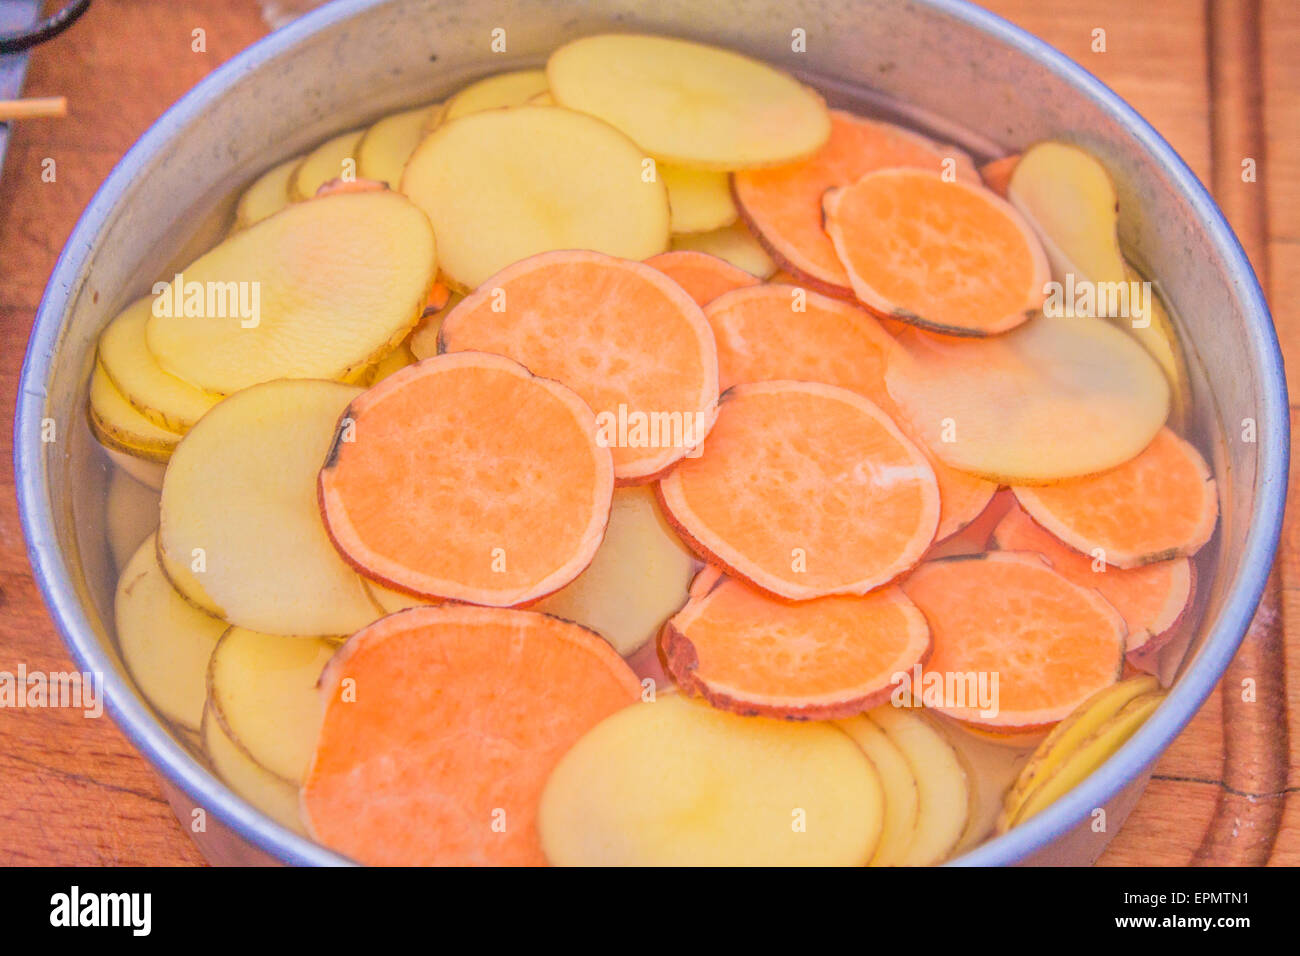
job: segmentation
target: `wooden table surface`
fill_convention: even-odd
[[[7,424],[0,462],[0,671],[66,670],[71,665],[32,580],[16,511],[9,428],[27,333],[52,265],[84,205],[121,155],[163,110],[209,71],[268,31],[265,16],[281,15],[294,3],[247,0],[97,0],[83,22],[32,55],[26,94],[68,96],[70,115],[65,120],[29,122],[17,128],[0,184],[0,418]],[[1290,0],[990,0],[986,5],[1061,49],[1124,96],[1171,142],[1222,203],[1266,285],[1289,367],[1300,368],[1300,26],[1300,4]],[[1145,796],[1100,862],[1111,865],[1183,865],[1196,862],[1300,864],[1300,738],[1288,745],[1288,724],[1300,728],[1300,521],[1288,521],[1272,593],[1231,673],[1160,762]],[[87,720],[77,710],[0,710],[0,864],[197,864],[203,861],[164,803],[154,773],[109,719]],[[1256,677],[1260,696],[1254,704],[1239,703],[1241,678]],[[1258,181],[1241,181],[1242,159],[1256,159]],[[206,30],[206,53],[191,50],[192,30]],[[55,182],[42,181],[47,159],[55,160]],[[1105,51],[1094,51],[1096,30],[1105,30]]]

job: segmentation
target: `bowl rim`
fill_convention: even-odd
[[[1141,775],[1191,719],[1217,683],[1247,632],[1273,563],[1285,505],[1290,445],[1289,407],[1281,351],[1264,294],[1242,247],[1210,194],[1171,146],[1136,110],[1084,68],[1042,40],[997,15],[962,0],[908,0],[912,4],[972,27],[990,40],[1024,54],[1096,103],[1152,158],[1190,204],[1200,226],[1224,262],[1246,319],[1247,350],[1261,380],[1255,508],[1234,582],[1229,586],[1218,623],[1207,635],[1197,657],[1152,716],[1127,743],[1070,793],[1023,825],[983,843],[949,863],[961,866],[1007,865],[1023,861],[1084,821],[1092,808],[1103,806]],[[46,386],[76,279],[94,242],[130,181],[149,160],[166,149],[174,133],[197,116],[241,76],[333,24],[357,17],[386,0],[336,0],[274,31],[212,71],[166,111],[123,156],[91,199],[60,253],[35,316],[21,372],[14,422],[14,466],[20,517],[36,582],[62,639],[80,668],[102,674],[107,709],[119,728],[159,772],[251,845],[285,863],[300,865],[341,865],[351,861],[285,828],[243,801],[185,750],[116,669],[87,618],[53,533],[53,505],[45,479],[44,446],[36,438],[46,411]]]

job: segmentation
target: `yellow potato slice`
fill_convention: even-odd
[[[364,584],[371,598],[385,615],[415,607],[429,606],[438,602],[412,596],[388,587],[382,584],[363,578]]]
[[[148,420],[117,391],[100,364],[96,363],[91,375],[89,391],[88,418],[92,431],[99,442],[109,450],[149,462],[166,463],[182,437],[178,434],[163,428]]]
[[[1134,339],[1108,323],[1093,319],[1038,316],[1009,333],[983,339],[958,339],[907,329],[896,340],[904,347],[891,351],[886,372],[887,391],[910,421],[917,435],[941,461],[960,470],[1008,484],[1038,484],[1100,472],[1135,457],[1154,438],[1169,414],[1170,387],[1158,365]]]
[[[737,222],[738,210],[733,200],[727,174],[715,171],[695,169],[664,163],[657,167],[668,191],[672,233],[677,234],[699,233],[722,228]]]
[[[106,503],[106,528],[114,565],[120,573],[143,542],[151,537],[158,525],[159,513],[159,490],[139,480],[123,469],[114,467],[110,473]]]
[[[1118,284],[1143,280],[1124,259],[1118,237],[1118,199],[1114,185],[1104,166],[1086,151],[1070,144],[1048,141],[1029,147],[1016,164],[1007,187],[1008,199],[1039,233],[1056,281],[1064,284],[1072,273],[1075,282]],[[1189,394],[1187,367],[1168,313],[1153,291],[1150,316],[1119,316],[1104,308],[1097,310],[1134,335],[1159,363],[1171,383],[1175,413],[1184,413]]]
[[[135,480],[157,492],[161,490],[166,465],[162,462],[151,461],[122,452],[110,447],[103,446],[104,452],[115,469],[125,473]]]
[[[441,109],[440,105],[426,105],[391,115],[379,120],[364,133],[356,149],[358,178],[386,183],[391,189],[396,189],[406,162],[425,134],[425,124]]]
[[[146,344],[164,370],[203,390],[226,394],[275,378],[316,378],[340,380],[377,360],[403,340],[419,319],[436,271],[433,233],[425,216],[402,195],[387,190],[338,194],[298,204],[232,236],[182,270],[183,296],[170,285],[160,294],[168,304],[148,317]],[[197,309],[177,309],[177,299]]]
[[[445,306],[439,311],[424,319],[408,339],[408,346],[416,361],[422,360],[439,354],[438,337],[443,320],[464,297],[461,293],[452,292]]]
[[[558,105],[548,89],[531,97],[526,101],[528,105],[551,106]]]
[[[1029,793],[1010,825],[1020,825],[1058,800],[1089,776],[1111,757],[1144,723],[1164,699],[1164,693],[1154,692],[1141,695],[1129,701],[1077,747]]]
[[[879,727],[863,715],[836,722],[839,727],[855,741],[875,767],[881,780],[884,798],[882,833],[870,866],[895,866],[902,863],[914,839],[918,817],[919,801],[917,783],[906,757]]]
[[[321,639],[268,635],[233,626],[226,631],[211,654],[207,670],[208,704],[228,737],[261,767],[296,786],[302,780],[314,749],[323,710],[316,684],[325,665],[333,655],[337,646]]]
[[[1058,770],[1080,746],[1129,703],[1139,697],[1159,691],[1159,681],[1151,675],[1143,675],[1116,683],[1096,693],[1065,719],[1058,723],[1036,748],[1005,795],[997,821],[997,830],[1002,832],[1009,828],[1019,813],[1031,791]]]
[[[416,361],[408,346],[404,343],[399,345],[388,353],[376,363],[365,370],[358,378],[356,382],[364,387],[369,387]]]
[[[919,713],[886,705],[870,711],[867,715],[886,735],[907,760],[917,785],[918,807],[915,835],[898,864],[908,866],[924,866],[940,863],[952,853],[966,828],[970,813],[971,785],[966,771],[952,746],[927,718]]]
[[[676,38],[636,35],[609,34],[581,38],[558,48],[549,58],[546,72],[552,94],[558,104],[596,116],[620,129],[658,160],[699,168],[729,170],[789,163],[814,153],[830,136],[830,120],[820,96],[787,74],[758,61],[727,50]]]
[[[715,256],[759,278],[767,279],[777,272],[777,265],[741,221],[731,225],[706,232],[676,235],[672,239],[671,246],[672,250],[692,250]]]
[[[967,771],[971,787],[971,810],[967,824],[953,852],[959,854],[975,846],[993,833],[1007,793],[1030,758],[1032,743],[1016,747],[1005,741],[993,741],[970,731],[955,721],[937,718],[934,723],[954,748]]]
[[[216,773],[233,792],[254,807],[284,827],[305,836],[306,832],[300,820],[298,788],[276,776],[258,765],[231,740],[209,708],[205,711],[201,732],[202,745]]]
[[[471,114],[441,126],[420,144],[407,164],[400,189],[427,214],[438,237],[439,261],[445,281],[462,291],[472,289],[507,265],[541,252],[565,249],[588,249],[638,261],[664,251],[669,243],[669,213],[666,189],[657,176],[643,177],[643,152],[620,132],[594,117],[555,107],[525,106]]]
[[[548,92],[547,78],[544,69],[531,69],[493,75],[473,83],[448,99],[445,110],[440,119],[440,123],[447,123],[460,117],[487,110],[523,105]]]
[[[305,156],[294,169],[289,184],[289,196],[294,203],[315,197],[318,188],[327,182],[350,175],[355,176],[358,168],[357,154],[364,130],[352,130],[332,137],[319,145]]]
[[[664,622],[684,605],[697,562],[664,518],[651,485],[615,489],[606,534],[591,563],[577,578],[557,592],[536,603],[531,608],[581,624],[601,634],[621,656],[629,656],[657,634]]]
[[[537,824],[544,854],[555,865],[735,866],[740,865],[863,865],[870,859],[880,835],[883,815],[883,790],[873,766],[849,737],[831,724],[788,722],[730,714],[677,695],[662,695],[652,703],[636,703],[608,717],[579,740],[554,769],[541,796]]]
[[[205,677],[209,659],[227,624],[195,608],[175,591],[157,563],[155,540],[152,534],[140,546],[120,574],[115,597],[115,623],[118,646],[127,670],[139,691],[160,714],[186,728],[199,730],[206,698]]]
[[[169,431],[184,434],[201,416],[221,399],[221,395],[203,391],[164,371],[147,347],[146,330],[154,299],[145,297],[131,304],[104,329],[98,342],[98,358],[103,370],[119,393],[148,420]]]
[[[263,173],[249,185],[241,195],[237,203],[235,221],[232,232],[246,228],[274,214],[290,204],[290,182],[295,170],[303,160],[303,156],[295,156],[273,167]]]
[[[328,453],[337,422],[359,389],[327,381],[279,380],[241,391],[216,406],[184,439],[171,459],[162,488],[159,545],[161,563],[175,586],[192,601],[237,625],[273,635],[347,635],[373,621],[378,613],[359,576],[341,558],[327,535],[317,502],[317,474]]]

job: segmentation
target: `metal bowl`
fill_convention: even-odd
[[[215,238],[235,189],[261,170],[326,137],[404,106],[440,97],[475,75],[541,61],[554,46],[577,35],[614,30],[668,33],[731,46],[798,72],[836,97],[908,117],[985,155],[1054,135],[1073,138],[1101,157],[1116,177],[1124,216],[1122,242],[1171,303],[1190,358],[1197,411],[1192,426],[1219,479],[1221,518],[1194,646],[1168,698],[1139,732],[1094,775],[1047,811],[956,861],[968,864],[1093,861],[1141,793],[1152,764],[1211,692],[1246,632],[1273,558],[1283,513],[1289,445],[1287,396],[1281,358],[1264,297],[1240,246],[1210,196],[1168,144],[1120,98],[1057,51],[989,13],[955,0],[738,0],[701,4],[694,0],[474,3],[445,0],[342,0],[290,24],[214,71],[162,117],[118,164],[85,211],[55,267],[34,325],[23,370],[15,424],[16,475],[21,514],[36,578],[71,653],[83,670],[102,672],[108,707],[119,725],[156,768],[184,825],[196,806],[206,810],[207,829],[193,836],[213,862],[343,863],[347,861],[281,828],[231,793],[164,728],[124,674],[110,634],[113,585],[103,532],[104,463],[83,421],[97,332],[118,309]],[[1087,825],[1094,807],[1108,807],[1110,825],[1097,834]],[[1255,420],[1258,441],[1241,441],[1243,420]],[[505,29],[506,53],[490,51],[496,28]],[[58,442],[40,441],[45,419],[54,420]],[[794,52],[794,29],[805,30],[807,53]]]

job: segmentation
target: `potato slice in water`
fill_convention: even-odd
[[[426,105],[390,115],[378,121],[364,133],[356,149],[357,173],[358,178],[386,183],[392,190],[397,188],[406,162],[425,134],[424,129],[430,117],[436,114],[440,106]]]
[[[881,834],[884,797],[877,772],[848,735],[829,723],[797,723],[728,714],[675,694],[627,707],[602,721],[573,746],[549,776],[538,810],[538,830],[547,860],[556,865],[728,866],[863,865],[870,859]]]
[[[905,756],[877,724],[864,716],[856,716],[835,723],[854,740],[871,762],[880,776],[883,790],[884,807],[881,837],[869,866],[895,866],[902,863],[916,835],[919,808],[918,785],[910,764]]]
[[[1029,793],[1011,825],[1019,825],[1049,806],[1067,793],[1093,773],[1136,733],[1164,699],[1164,693],[1154,692],[1145,694],[1130,701],[1097,729],[1095,733],[1064,758],[1057,768]]]
[[[199,389],[226,394],[275,378],[341,379],[382,357],[408,334],[420,317],[436,271],[433,232],[426,217],[404,197],[387,190],[334,195],[296,205],[226,240],[182,270],[183,291],[170,284],[162,294],[167,304],[147,322],[147,345],[163,369]]]
[[[296,786],[301,782],[314,748],[323,708],[316,682],[337,648],[335,644],[321,639],[262,634],[233,626],[222,635],[211,655],[206,671],[209,706],[229,738],[261,767]]]
[[[707,232],[677,235],[672,238],[671,246],[674,251],[695,251],[716,257],[760,279],[768,278],[777,271],[777,265],[742,221]]]
[[[703,232],[728,226],[737,220],[738,212],[732,198],[727,175],[723,172],[695,169],[665,163],[659,165],[659,172],[668,191],[671,216],[671,227],[674,234]]]
[[[543,251],[584,249],[639,261],[666,250],[669,236],[669,209],[666,189],[658,177],[645,181],[642,149],[617,130],[592,116],[553,107],[526,106],[471,114],[441,127],[421,143],[407,164],[400,190],[427,214],[438,237],[439,259],[446,282],[466,292],[511,264]]]
[[[789,163],[815,152],[830,136],[830,122],[822,97],[786,73],[738,53],[682,39],[642,35],[608,34],[576,39],[553,52],[546,66],[551,91],[558,104],[596,116],[621,129],[656,159],[698,168],[728,170]]]
[[[350,633],[374,620],[378,612],[357,575],[343,561],[326,534],[316,497],[316,476],[330,449],[337,420],[359,389],[329,382],[280,380],[242,391],[220,403],[188,434],[171,460],[163,485],[159,547],[162,563],[173,583],[190,599],[236,625],[279,635],[336,635]]]
[[[940,863],[952,853],[968,824],[972,798],[971,784],[964,766],[950,743],[921,713],[886,705],[872,711],[866,716],[881,729],[908,762],[917,786],[918,806],[914,836],[897,864],[907,866],[925,866]]]
[[[357,166],[356,155],[364,130],[353,130],[335,136],[322,143],[306,155],[294,170],[289,183],[289,194],[292,201],[299,202],[314,197],[321,186],[330,181],[356,174]]]
[[[361,374],[351,384],[357,384],[363,387],[370,387],[415,362],[416,358],[405,343],[398,346]]]
[[[409,349],[416,362],[439,354],[439,338],[442,323],[446,317],[465,296],[452,291],[444,307],[431,314],[426,313],[415,330],[407,340]]]
[[[1112,325],[1089,319],[1040,317],[1005,335],[979,340],[959,340],[907,329],[897,338],[902,348],[891,353],[885,379],[890,394],[909,420],[916,434],[937,457],[955,468],[1003,483],[1038,484],[1104,471],[1135,457],[1150,443],[1165,422],[1169,407],[1169,384],[1157,364],[1137,342]]]
[[[1057,725],[1037,747],[1006,794],[996,828],[1003,833],[1016,818],[1030,792],[1048,778],[1087,740],[1131,701],[1159,690],[1159,682],[1154,676],[1145,675],[1113,684],[1097,692]]]
[[[546,72],[540,68],[496,74],[474,82],[448,99],[444,110],[439,118],[439,123],[444,124],[460,117],[487,110],[524,105],[548,91]]]
[[[1124,261],[1117,234],[1119,210],[1115,187],[1105,167],[1086,151],[1070,144],[1048,141],[1031,146],[1015,163],[1005,190],[1008,198],[1037,231],[1049,259],[1054,278],[1068,289],[1092,285],[1092,314],[1106,316],[1136,337],[1158,362],[1171,383],[1175,416],[1185,414],[1190,390],[1187,367],[1171,320],[1153,289],[1143,303],[1149,307],[1149,314],[1138,315],[1130,296],[1120,296],[1143,278]],[[1073,300],[1062,304],[1071,311],[1077,303]],[[1129,309],[1115,308],[1127,300]],[[1108,295],[1096,296],[1104,288]]]
[[[99,361],[112,383],[127,401],[151,422],[170,431],[183,434],[205,413],[221,399],[221,395],[200,390],[162,369],[146,345],[146,328],[152,312],[153,297],[145,297],[131,304],[111,322],[100,335],[98,350]]]
[[[113,385],[100,364],[96,364],[92,372],[89,390],[88,417],[92,432],[100,443],[110,450],[152,463],[166,463],[182,436],[150,421],[127,401]]]
[[[299,815],[299,795],[297,787],[277,777],[256,763],[231,740],[209,708],[205,710],[200,733],[203,747],[218,776],[237,795],[281,825],[299,834],[307,835]]]
[[[959,855],[993,834],[1007,792],[1031,757],[1031,750],[1039,738],[1031,736],[1028,741],[1009,739],[992,740],[983,732],[976,732],[954,721],[942,719],[932,722],[952,746],[967,771],[971,789],[971,808],[967,824],[953,853]]]
[[[363,578],[363,582],[371,598],[382,610],[385,614],[389,614],[415,607],[433,606],[440,603],[437,599],[425,598],[410,595],[376,582]]]
[[[199,730],[206,698],[205,678],[209,659],[227,623],[194,607],[175,591],[158,564],[154,536],[150,535],[125,565],[117,584],[114,613],[117,642],[127,669],[138,690],[162,716],[192,730]]]
[[[289,193],[290,183],[294,172],[305,157],[295,156],[264,172],[245,189],[237,203],[235,223],[231,232],[246,228],[270,216],[284,208],[292,201]]]
[[[601,634],[624,658],[630,655],[655,636],[664,622],[684,604],[696,564],[691,553],[682,543],[663,516],[651,486],[635,486],[614,490],[606,534],[590,565],[572,583],[530,607],[581,624]]]

